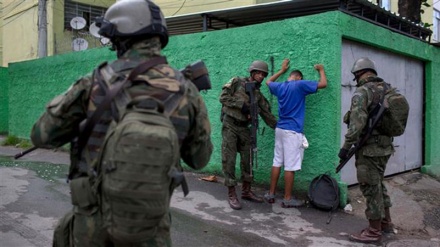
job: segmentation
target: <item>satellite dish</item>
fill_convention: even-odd
[[[77,38],[72,41],[72,49],[75,51],[79,51],[86,50],[88,48],[88,44],[87,40],[86,40],[82,38]]]
[[[100,28],[96,26],[96,23],[94,22],[90,25],[89,30],[90,34],[97,38],[101,38],[101,36],[98,32]]]
[[[100,40],[101,44],[104,45],[108,44],[110,41],[108,38],[104,37],[103,36]]]
[[[72,28],[77,30],[81,29],[85,27],[87,23],[85,19],[81,17],[74,17],[70,22],[70,24]]]

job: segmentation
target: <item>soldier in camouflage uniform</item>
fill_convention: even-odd
[[[98,67],[105,82],[111,85],[105,85],[93,74],[86,75],[73,84],[68,91],[52,100],[46,107],[46,111],[34,125],[31,134],[31,140],[36,147],[43,148],[54,148],[59,147],[73,140],[79,133],[80,123],[91,117],[102,102],[108,88],[123,80],[118,75],[127,75],[139,64],[161,55],[161,49],[168,44],[168,36],[165,20],[161,11],[153,2],[144,0],[122,0],[117,2],[109,8],[100,23],[100,34],[110,39],[117,54],[118,59],[111,63],[105,63]],[[175,111],[171,114],[170,119],[174,125],[179,138],[181,159],[193,169],[201,169],[207,165],[213,148],[210,137],[211,129],[205,104],[195,85],[188,80],[177,70],[172,68],[166,64],[159,64],[138,76],[146,80],[129,85],[123,91],[128,93],[132,98],[140,96],[160,94],[161,87],[173,87],[182,88],[186,91]],[[74,205],[73,230],[73,243],[59,243],[65,238],[61,232],[54,232],[54,246],[116,246],[109,238],[102,224],[101,212],[98,203],[94,202],[84,206]],[[112,116],[112,111],[107,110],[95,126],[87,143],[82,152],[77,156],[75,146],[73,142],[71,170],[69,178],[71,186],[82,178],[88,178],[96,165],[102,144]],[[129,246],[171,246],[170,229],[171,220],[168,214],[160,222],[155,236],[147,241]],[[151,82],[157,82],[155,87]],[[118,244],[126,246],[123,242]],[[61,222],[66,220],[67,215]]]
[[[393,232],[390,213],[391,201],[383,181],[386,165],[390,157],[394,152],[392,141],[392,137],[381,135],[375,128],[366,143],[366,144],[355,153],[357,177],[361,191],[366,200],[367,207],[365,211],[366,217],[369,221],[369,226],[358,234],[354,234],[350,235],[350,240],[364,243],[381,242],[382,232]],[[367,121],[370,113],[375,104],[372,102],[378,102],[384,94],[384,81],[378,77],[374,63],[369,58],[360,58],[355,62],[351,71],[354,75],[357,82],[356,90],[352,98],[350,110],[344,117],[344,121],[348,126],[348,130],[345,136],[345,141],[338,155],[342,159],[346,159],[349,150],[361,137],[368,127]],[[374,82],[375,87],[371,86]]]
[[[275,117],[271,112],[269,103],[259,89],[262,82],[268,73],[268,65],[263,61],[258,60],[251,63],[249,68],[250,76],[245,78],[235,77],[223,86],[220,101],[222,105],[222,119],[223,124],[222,129],[222,168],[225,179],[225,184],[228,188],[228,201],[231,208],[238,210],[242,207],[237,197],[235,189],[237,182],[235,171],[236,153],[240,152],[240,162],[242,186],[242,199],[258,202],[263,202],[262,197],[256,196],[251,190],[251,184],[254,178],[251,176],[250,157],[250,98],[245,89],[245,83],[257,82],[257,86],[254,91],[254,93],[258,106],[258,110],[259,114],[267,125],[274,129],[277,122]]]

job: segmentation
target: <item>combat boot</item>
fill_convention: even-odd
[[[241,209],[242,207],[237,197],[235,189],[235,186],[228,186],[228,202],[231,208],[237,210]]]
[[[349,237],[350,240],[355,242],[366,243],[377,243],[381,242],[382,238],[381,225],[381,220],[369,220],[369,227],[368,227],[363,230],[358,234],[351,234]]]
[[[241,198],[247,200],[255,202],[259,202],[260,203],[264,202],[264,200],[263,198],[256,195],[251,191],[251,183],[249,182],[243,182],[242,189],[242,193]]]
[[[381,229],[383,233],[394,233],[394,225],[391,220],[390,209],[391,208],[385,208],[385,218],[382,219],[381,224]]]

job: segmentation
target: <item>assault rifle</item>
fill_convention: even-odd
[[[366,131],[355,145],[349,149],[346,159],[342,160],[340,160],[340,162],[336,169],[336,173],[338,173],[346,164],[356,152],[358,150],[364,145],[371,135],[372,132],[377,125],[379,121],[382,117],[386,109],[386,105],[385,107],[382,100],[376,107],[369,115],[370,115],[368,119],[368,127]]]
[[[258,152],[257,145],[258,120],[258,107],[255,96],[254,91],[257,87],[257,82],[248,82],[246,83],[245,84],[245,91],[249,96],[250,102],[250,106],[251,126],[250,136],[251,141],[250,150],[250,174],[252,178],[252,171],[255,163],[255,167],[258,168],[257,153]]]
[[[186,77],[192,81],[198,89],[200,91],[204,90],[206,91],[212,88],[210,79],[208,71],[206,67],[206,66],[202,60],[198,60],[182,69],[179,71]],[[38,148],[34,146],[32,147],[14,155],[14,159],[18,159],[27,154],[37,149]]]

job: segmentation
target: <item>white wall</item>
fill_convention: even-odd
[[[436,42],[440,42],[440,0],[434,0],[434,4],[433,19],[433,41]]]

